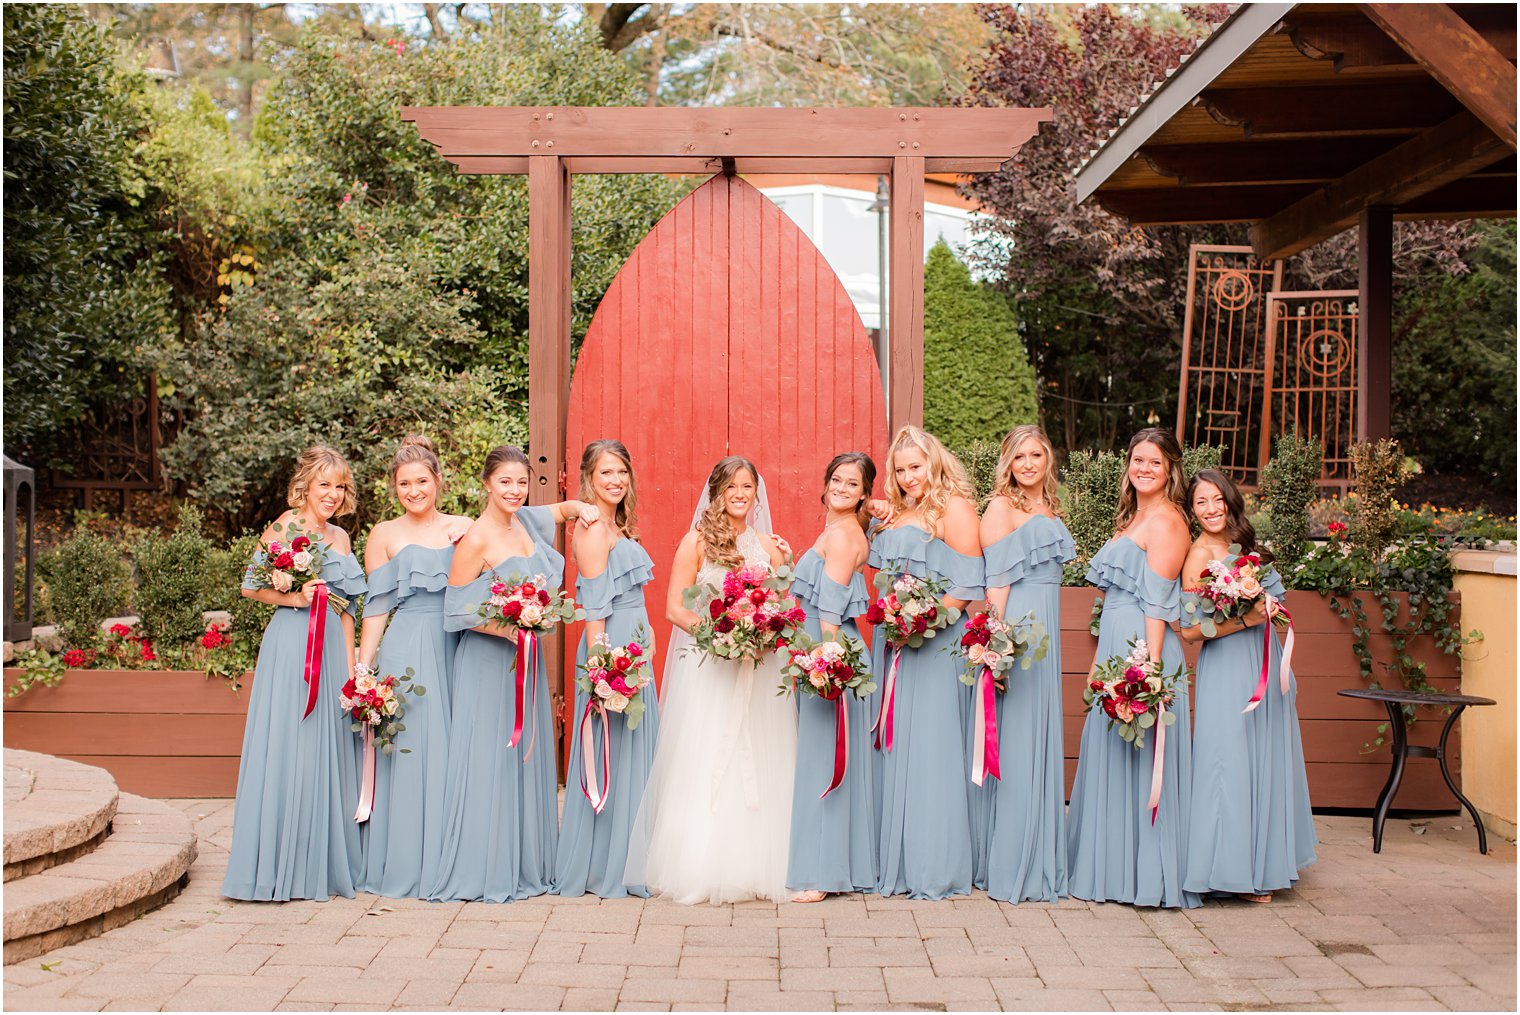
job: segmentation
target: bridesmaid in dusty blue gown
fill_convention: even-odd
[[[596,512],[592,506],[569,501],[547,507],[525,507],[531,478],[527,456],[515,446],[502,445],[488,455],[482,473],[487,506],[457,545],[445,593],[445,629],[463,632],[454,658],[450,741],[440,861],[433,886],[423,886],[428,899],[506,902],[544,894],[552,885],[558,834],[556,761],[549,691],[541,654],[528,680],[521,738],[516,747],[509,747],[517,714],[515,699],[516,631],[498,623],[482,623],[476,608],[488,599],[493,581],[542,575],[550,588],[562,582],[564,557],[553,548],[555,522]]]
[[[365,560],[369,575],[358,661],[379,675],[401,676],[409,667],[423,692],[408,695],[403,721],[407,729],[397,737],[395,751],[377,756],[375,798],[371,817],[361,825],[365,864],[358,883],[359,889],[392,898],[417,897],[435,879],[441,847],[450,718],[450,670],[459,635],[443,628],[444,594],[456,540],[462,537],[472,519],[441,513],[436,506],[442,487],[440,464],[430,440],[416,435],[406,437],[393,459],[389,472],[392,491],[403,508],[403,515],[374,525],[365,543]]]
[[[1003,441],[994,492],[981,521],[988,604],[1013,621],[1032,613],[1050,637],[1047,655],[1026,669],[1015,668],[997,704],[1000,778],[996,780],[990,826],[985,889],[992,898],[1014,903],[1028,900],[1054,902],[1067,894],[1065,795],[1060,649],[1060,592],[1063,564],[1076,556],[1071,535],[1060,518],[1053,449],[1041,427],[1023,424],[1010,432]]]
[[[959,682],[960,661],[947,650],[962,633],[960,624],[941,631],[918,649],[901,649],[892,734],[893,748],[878,751],[877,794],[880,827],[878,893],[928,899],[970,894],[974,875],[969,744],[964,732],[970,725],[971,689]],[[983,570],[973,490],[962,466],[938,439],[916,427],[906,426],[897,433],[889,451],[885,485],[891,522],[873,536],[869,562],[873,568],[901,571],[949,583],[941,605],[960,609],[982,597]],[[883,708],[888,671],[895,651],[878,635],[873,646],[877,712]]]
[[[351,470],[339,453],[319,445],[302,453],[288,488],[288,509],[261,538],[287,544],[300,534],[326,545],[320,583],[350,601],[349,612],[326,612],[316,704],[305,716],[310,686],[303,678],[310,609],[317,579],[286,592],[256,586],[250,575],[244,582],[242,595],[278,607],[264,632],[251,691],[239,772],[231,849],[222,894],[244,900],[326,899],[335,894],[352,898],[362,859],[360,835],[352,814],[358,791],[357,754],[348,719],[339,708],[339,693],[353,669],[354,622],[352,610],[365,590],[364,572],[351,554],[349,536],[329,519],[352,513],[356,505]]]
[[[655,660],[643,589],[653,576],[652,560],[637,539],[636,486],[629,452],[619,440],[597,440],[585,446],[581,462],[580,500],[595,506],[600,522],[576,530],[572,548],[577,566],[577,601],[586,611],[586,626],[577,651],[576,666],[583,666],[589,645],[603,633],[615,648],[642,638],[652,673]],[[659,706],[653,683],[643,690],[644,712],[635,729],[629,730],[623,715],[608,715],[610,778],[609,796],[600,815],[596,814],[582,787],[581,719],[587,706],[587,693],[576,690],[555,889],[562,896],[578,896],[588,892],[603,898],[648,897],[644,885],[625,885],[628,845],[654,754],[659,725]],[[591,724],[595,757],[602,757],[602,729],[599,721]]]
[[[1274,891],[1292,888],[1301,869],[1314,863],[1316,843],[1296,707],[1296,683],[1284,695],[1279,681],[1282,647],[1273,633],[1265,692],[1257,708],[1242,712],[1259,684],[1265,639],[1261,626],[1268,622],[1264,599],[1243,618],[1217,625],[1216,635],[1207,638],[1198,626],[1197,593],[1183,592],[1182,638],[1203,643],[1197,666],[1192,798],[1185,889],[1201,894],[1230,893],[1254,902],[1270,902]],[[1260,553],[1239,492],[1223,474],[1207,469],[1194,476],[1189,489],[1188,505],[1203,531],[1188,556],[1183,573],[1188,588],[1203,586],[1212,560],[1234,566],[1233,544],[1245,554]],[[1285,592],[1274,569],[1264,590],[1279,600]]]
[[[844,781],[826,797],[820,798],[832,781],[836,752],[837,704],[813,694],[797,694],[799,721],[786,887],[797,892],[794,902],[817,902],[828,894],[874,890],[877,878],[877,838],[869,702],[844,692],[849,738]],[[862,641],[854,618],[865,612],[870,602],[862,570],[869,556],[866,503],[875,481],[876,467],[867,454],[849,452],[836,456],[825,469],[823,502],[828,512],[823,533],[797,563],[792,591],[807,614],[805,630],[815,641],[838,631],[848,638]]]
[[[1202,904],[1198,894],[1184,890],[1192,767],[1187,688],[1182,686],[1173,699],[1176,723],[1167,727],[1164,752],[1164,784],[1154,825],[1149,807],[1156,733],[1138,751],[1108,727],[1108,717],[1099,709],[1089,713],[1084,723],[1068,818],[1070,895],[1079,899],[1187,909]],[[1130,640],[1145,639],[1152,659],[1160,659],[1168,673],[1185,663],[1181,643],[1168,624],[1179,617],[1180,571],[1191,540],[1182,505],[1185,488],[1180,448],[1172,432],[1148,427],[1130,439],[1114,535],[1092,558],[1087,578],[1105,593],[1095,662],[1128,653]]]

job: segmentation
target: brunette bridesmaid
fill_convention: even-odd
[[[1156,733],[1140,751],[1108,728],[1108,718],[1099,708],[1089,712],[1084,723],[1068,819],[1070,896],[1082,899],[1171,908],[1199,907],[1200,896],[1184,888],[1192,772],[1188,690],[1182,685],[1170,706],[1177,720],[1165,733],[1163,788],[1154,824],[1148,803],[1152,782]],[[1129,654],[1131,641],[1144,639],[1151,657],[1171,673],[1185,663],[1180,641],[1169,625],[1179,618],[1180,574],[1191,540],[1182,506],[1185,488],[1180,448],[1172,432],[1150,427],[1137,433],[1129,442],[1114,535],[1092,558],[1086,579],[1105,592],[1095,662]]]
[[[1245,617],[1219,624],[1212,636],[1201,632],[1198,592],[1183,591],[1182,639],[1202,643],[1197,668],[1192,797],[1185,889],[1201,894],[1230,893],[1254,902],[1271,902],[1273,891],[1292,888],[1301,870],[1315,862],[1315,837],[1292,677],[1285,694],[1279,680],[1283,649],[1271,628],[1264,597]],[[1207,469],[1194,476],[1188,492],[1189,508],[1201,529],[1182,570],[1186,586],[1193,589],[1208,583],[1207,569],[1215,560],[1233,568],[1238,554],[1254,554],[1270,565],[1271,555],[1259,547],[1240,493],[1224,474]],[[1243,711],[1260,684],[1265,647],[1270,646],[1266,688],[1256,708]],[[1280,578],[1273,569],[1262,591],[1280,601],[1285,594]]]
[[[885,707],[887,677],[896,653],[898,665],[889,750],[882,720],[883,744],[878,753],[879,894],[931,899],[969,894],[973,881],[973,834],[969,787],[970,750],[964,733],[970,722],[971,690],[959,681],[960,662],[947,651],[962,633],[963,620],[916,648],[893,649],[878,632],[873,644],[877,713]],[[870,566],[946,583],[940,606],[961,609],[983,596],[983,574],[974,491],[962,465],[937,438],[914,426],[905,426],[895,435],[888,454],[885,488],[891,521],[873,535]]]
[[[467,531],[472,519],[440,512],[436,503],[443,490],[440,462],[428,438],[408,435],[394,456],[389,471],[391,489],[404,510],[401,516],[375,524],[365,543],[365,561],[369,574],[359,655],[359,666],[379,676],[400,676],[410,669],[422,691],[409,693],[395,752],[377,757],[373,811],[362,826],[365,861],[358,888],[391,898],[418,897],[436,876],[441,847],[451,699],[450,672],[459,634],[444,630],[444,595],[456,541]]]
[[[798,892],[793,902],[817,902],[831,894],[874,890],[877,881],[877,826],[872,772],[869,703],[847,691],[843,696],[848,734],[844,781],[823,797],[833,780],[836,752],[837,703],[816,695],[798,694],[799,720],[787,880],[787,889]],[[824,531],[796,564],[792,591],[806,612],[805,631],[815,642],[834,634],[861,642],[855,619],[870,607],[863,569],[869,556],[867,499],[875,482],[876,468],[869,456],[857,451],[837,455],[825,469],[822,501],[827,511]]]
[[[580,500],[597,508],[599,522],[575,530],[572,547],[577,569],[577,601],[586,612],[585,628],[577,650],[576,666],[584,666],[589,646],[603,636],[616,648],[641,638],[651,674],[656,671],[651,630],[643,590],[653,576],[653,562],[638,540],[636,483],[630,453],[619,440],[597,440],[585,446],[580,467]],[[641,691],[645,708],[636,728],[630,730],[623,715],[608,714],[610,774],[607,803],[598,815],[582,789],[583,755],[581,720],[587,705],[587,694],[579,689],[575,697],[555,892],[574,897],[589,892],[602,898],[647,897],[645,886],[625,884],[628,844],[653,758],[659,726],[659,708],[654,684]],[[591,723],[593,755],[601,759],[603,731],[600,723]]]
[[[989,606],[1012,621],[1030,614],[1043,625],[1050,639],[1047,654],[1027,669],[1014,668],[997,706],[1000,779],[991,782],[995,788],[988,845],[986,892],[993,898],[1014,903],[1027,900],[1053,902],[1067,894],[1066,832],[1060,638],[1060,592],[1063,565],[1076,555],[1072,538],[1061,518],[1053,448],[1041,427],[1022,424],[1003,439],[993,495],[983,515],[981,529]]]
[[[488,454],[482,473],[487,506],[456,545],[445,594],[444,627],[463,632],[454,657],[449,761],[447,766],[440,861],[433,885],[423,887],[429,899],[507,902],[544,894],[552,885],[558,836],[556,763],[549,690],[541,654],[528,680],[521,740],[509,748],[517,713],[515,694],[516,630],[498,622],[483,622],[477,608],[490,598],[490,586],[498,579],[543,577],[548,587],[557,587],[563,579],[563,558],[553,546],[554,523],[577,517],[596,518],[596,508],[574,501],[543,507],[526,507],[531,476],[527,456],[515,446],[503,445]]]
[[[260,538],[264,547],[275,541],[300,553],[310,552],[298,537],[320,544],[322,559],[320,577],[284,591],[261,587],[248,572],[241,594],[277,607],[263,634],[251,692],[239,771],[231,849],[221,894],[242,900],[326,899],[336,894],[352,899],[362,862],[361,834],[352,817],[358,792],[355,738],[339,705],[339,691],[352,674],[354,662],[354,608],[366,587],[362,568],[351,554],[349,535],[330,520],[353,512],[356,504],[352,474],[344,458],[331,448],[315,446],[300,454],[286,494],[289,507]],[[309,678],[317,683],[316,700],[307,715],[310,685],[304,675],[307,646],[313,619],[322,621],[320,669]],[[310,616],[318,586],[349,600],[348,610]],[[261,565],[268,555],[261,549],[254,560]]]

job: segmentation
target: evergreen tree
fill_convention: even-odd
[[[952,446],[962,446],[978,439],[997,441],[1015,425],[1038,421],[1035,376],[1018,334],[1012,306],[1002,294],[971,279],[968,269],[941,239],[930,252],[925,268],[924,426]]]

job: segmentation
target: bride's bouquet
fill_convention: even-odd
[[[691,633],[696,645],[708,654],[724,660],[756,662],[789,643],[796,635],[806,615],[788,589],[792,573],[786,566],[775,572],[765,565],[751,564],[725,573],[719,586],[701,583],[685,590],[682,597],[688,607],[698,612],[699,618]],[[697,606],[706,602],[706,618]]]

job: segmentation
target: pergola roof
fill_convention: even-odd
[[[1075,175],[1079,201],[1095,197],[1105,208],[1137,225],[1250,221],[1253,246],[1261,257],[1284,257],[1353,225],[1366,207],[1389,207],[1398,219],[1510,216],[1516,213],[1516,10],[1511,4],[1243,4],[1138,105]]]

